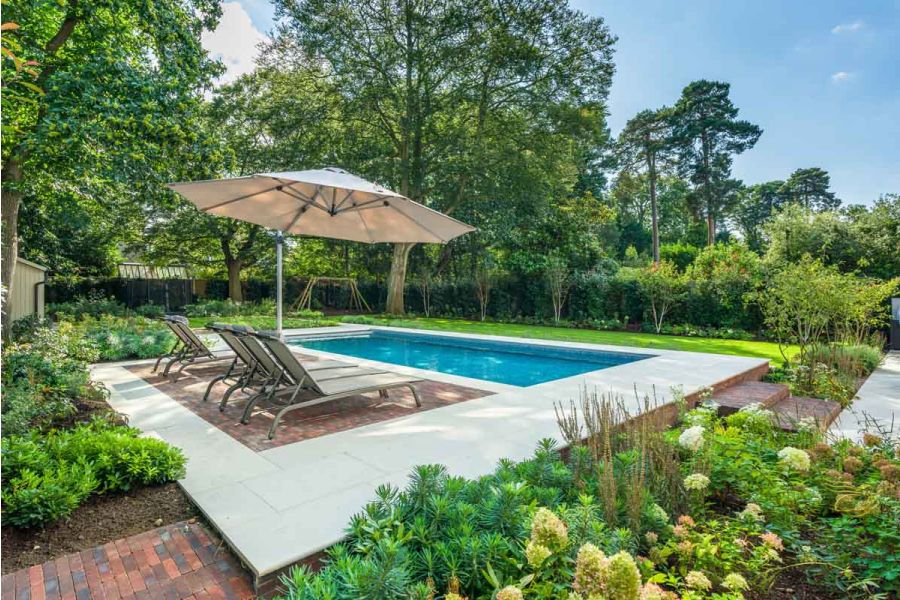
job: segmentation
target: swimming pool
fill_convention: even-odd
[[[344,355],[518,386],[528,386],[649,358],[653,355],[604,351],[493,340],[475,339],[395,331],[373,330],[317,337],[299,336],[288,341],[293,345]]]

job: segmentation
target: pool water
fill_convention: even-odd
[[[326,337],[294,337],[289,343],[302,347],[339,354],[517,386],[527,386],[629,363],[651,357],[651,355],[589,350],[574,348],[424,334],[378,330],[359,333],[333,335]]]

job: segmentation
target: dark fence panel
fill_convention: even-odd
[[[164,307],[166,311],[178,311],[194,301],[193,288],[193,281],[189,279],[155,280],[138,279],[105,278],[101,279],[87,279],[74,282],[69,281],[57,282],[52,281],[47,285],[45,298],[47,303],[59,303],[70,302],[80,297],[98,295],[114,299],[132,309],[145,305],[151,304]]]

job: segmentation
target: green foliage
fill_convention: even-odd
[[[718,222],[736,201],[735,192],[740,185],[729,179],[733,157],[753,147],[763,132],[761,128],[749,122],[737,119],[738,111],[729,97],[730,87],[728,83],[703,80],[691,82],[685,87],[673,111],[673,136],[679,152],[679,170],[694,185],[692,201],[698,212],[707,218],[707,245],[715,243]]]
[[[69,322],[84,339],[96,344],[101,360],[123,360],[129,358],[151,358],[160,356],[169,352],[176,342],[175,337],[164,323],[143,317],[126,317],[102,316],[95,318],[85,316],[81,320]]]
[[[106,395],[105,388],[91,381],[87,369],[87,363],[96,360],[98,355],[95,347],[87,343],[71,328],[53,328],[44,326],[33,329],[27,337],[28,341],[4,345],[2,380],[3,395],[2,412],[2,430],[4,436],[23,434],[33,428],[45,428],[70,418],[76,413],[78,405],[93,405],[104,402]]]
[[[674,263],[681,272],[685,271],[694,261],[700,251],[699,248],[690,244],[677,242],[675,243],[663,244],[660,248],[660,258]]]
[[[127,311],[126,306],[112,298],[105,297],[102,293],[91,292],[85,296],[80,296],[69,302],[57,303],[51,303],[46,306],[46,314],[53,318],[69,317],[78,319],[84,316],[99,317],[103,315],[124,316]]]
[[[751,328],[759,322],[755,308],[749,301],[751,292],[756,291],[762,282],[764,270],[759,256],[740,243],[718,243],[699,252],[694,263],[688,268],[685,275],[688,291],[681,310],[677,317],[679,321],[704,325],[718,324],[722,328]]]
[[[796,261],[806,254],[818,257],[827,265],[836,267],[843,272],[857,272],[861,274],[884,279],[895,277],[900,270],[900,250],[897,246],[897,236],[900,232],[900,196],[895,194],[886,196],[876,201],[872,207],[852,206],[842,211],[817,212],[795,205],[785,207],[765,225],[764,234],[769,243],[766,252],[767,263],[782,264]]]
[[[743,340],[750,340],[754,339],[754,335],[748,331],[724,327],[723,328],[707,327],[698,327],[691,325],[676,325],[664,324],[660,329],[658,333],[669,335],[692,337]],[[649,323],[645,323],[641,326],[643,331],[655,331],[655,327]]]
[[[782,185],[778,192],[785,202],[798,205],[806,209],[821,212],[833,210],[839,207],[841,202],[830,189],[830,176],[826,171],[820,168],[796,169]]]
[[[273,316],[276,311],[275,301],[265,300],[258,302],[235,302],[229,299],[225,300],[208,299],[194,304],[190,304],[184,307],[184,314],[189,317],[229,317],[241,315],[264,315]],[[320,312],[316,315],[322,316]]]
[[[126,491],[135,487],[163,483],[183,476],[185,460],[180,451],[159,440],[139,436],[138,430],[114,425],[104,419],[67,430],[4,437],[2,442],[3,516],[5,522],[18,527],[30,527],[50,524],[68,515],[90,495]]]
[[[150,3],[114,2],[40,2],[20,0],[4,3],[4,18],[18,22],[16,37],[19,58],[30,63],[34,76],[29,82],[43,92],[8,100],[8,86],[3,86],[3,188],[8,200],[23,204],[20,216],[22,243],[26,255],[68,273],[107,274],[121,253],[118,245],[133,242],[144,227],[142,207],[166,194],[162,183],[203,173],[210,163],[217,163],[216,152],[198,132],[197,114],[202,98],[201,91],[219,70],[200,44],[200,32],[215,25],[221,9],[217,2],[168,0]],[[15,64],[3,57],[3,80],[14,77]]]
[[[649,266],[639,272],[637,279],[639,283],[641,291],[649,306],[649,312],[657,334],[661,331],[665,317],[682,296],[685,290],[685,281],[683,276],[677,269],[673,263],[661,260],[658,264]]]
[[[721,540],[741,538],[752,543],[755,538],[774,550],[783,544],[806,569],[809,577],[849,597],[869,597],[872,592],[896,593],[900,587],[900,563],[894,550],[898,542],[896,523],[900,513],[900,467],[895,440],[868,433],[864,434],[865,447],[843,441],[830,446],[822,442],[814,427],[802,427],[799,434],[780,433],[772,427],[772,414],[757,407],[748,407],[720,421],[702,409],[687,414],[683,427],[702,426],[702,443],[697,451],[685,452],[683,473],[706,472],[710,479],[708,500],[713,506],[742,507],[734,520],[714,525],[705,519],[697,519],[703,528],[722,532]],[[729,553],[728,546],[719,541],[717,553],[705,556],[724,561]],[[749,582],[759,573],[766,582],[766,568],[756,567],[749,570]],[[707,504],[695,508],[695,519],[709,509]],[[744,533],[727,532],[732,527],[743,529]],[[682,556],[675,545],[672,556]]]

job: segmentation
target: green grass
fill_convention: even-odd
[[[205,328],[209,323],[216,322],[238,325],[250,326],[257,330],[275,330],[275,317],[264,315],[246,315],[244,316],[222,317],[214,317],[202,316],[188,318],[191,328]],[[337,319],[321,318],[283,317],[283,328],[287,329],[298,328],[305,328],[334,325],[338,323]]]
[[[774,365],[783,363],[783,358],[776,343],[761,341],[731,340],[663,335],[632,332],[606,331],[558,327],[434,318],[400,318],[372,318],[372,324],[421,329],[553,340],[673,350],[726,354],[769,359]],[[793,345],[785,350],[790,357],[799,350]]]

